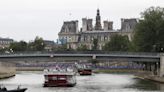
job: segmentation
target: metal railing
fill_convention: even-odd
[[[32,54],[30,55],[37,54],[104,54],[119,55],[145,55],[154,56],[158,56],[161,54],[159,53],[145,52],[126,52],[112,51],[113,52],[109,51],[50,51],[52,52],[44,51],[27,51],[23,52],[19,52],[7,53],[0,52],[0,55],[23,55]]]

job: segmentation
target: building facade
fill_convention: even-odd
[[[134,29],[138,21],[137,19],[133,18],[129,19],[121,19],[121,30],[119,31],[128,32],[132,32]]]
[[[70,21],[64,22],[60,32],[58,33],[59,37],[59,41],[60,41],[62,45],[65,44],[67,44],[67,48],[71,49],[69,48],[76,49],[77,47],[79,35],[78,25],[78,21],[76,20],[74,21]]]
[[[106,43],[110,41],[111,34],[112,35],[116,34],[123,35],[127,35],[130,41],[132,39],[133,33],[134,28],[137,23],[137,19],[121,19],[121,29],[119,30],[114,30],[113,27],[113,21],[104,21],[103,24],[103,28],[101,22],[100,10],[98,8],[97,12],[95,24],[94,26],[92,25],[93,23],[92,19],[82,18],[82,27],[79,32],[78,27],[78,21],[72,21],[64,22],[60,32],[59,31],[58,37],[59,35],[59,40],[62,41],[61,43],[67,44],[67,48],[76,49],[81,46],[84,45],[88,48],[86,49],[92,50],[93,48],[93,40],[96,39],[97,39],[98,42],[97,47],[98,50],[102,50],[102,49],[105,44]]]
[[[43,48],[47,51],[52,51],[54,47],[55,49],[55,45],[56,46],[54,41],[48,40],[43,40],[45,47]]]
[[[8,48],[9,47],[11,43],[13,43],[14,40],[9,38],[0,38],[0,49]]]

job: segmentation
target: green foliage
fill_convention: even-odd
[[[11,43],[9,48],[13,50],[14,51],[26,51],[27,49],[27,43],[24,41],[19,41],[21,42],[17,42]]]
[[[91,62],[93,65],[96,65],[99,61],[95,59],[92,59]]]
[[[35,42],[30,42],[28,46],[30,50],[36,51],[40,51],[44,50],[45,45],[43,39],[42,38],[37,36],[34,41]]]
[[[87,51],[88,50],[86,45],[82,45],[78,47],[77,50],[78,51]]]
[[[0,48],[0,53],[4,53],[5,51],[9,51],[9,48],[7,47],[3,47],[5,48]]]
[[[44,50],[45,45],[43,39],[37,36],[34,41],[35,42],[31,42],[27,43],[25,41],[15,42],[10,44],[9,50],[12,49],[14,51],[40,51]]]
[[[136,52],[136,46],[135,45],[132,41],[130,42],[129,43],[128,49],[129,47],[128,51],[132,52]]]
[[[127,36],[123,36],[119,35],[115,34],[117,35],[113,35],[111,36],[111,40],[108,42],[107,42],[103,48],[103,50],[112,51],[128,51],[129,47],[129,40]]]
[[[67,51],[67,44],[64,44],[62,45],[55,49],[57,50],[54,51]]]
[[[133,43],[135,47],[134,51],[150,52],[159,52],[163,51],[164,45],[164,8],[156,7],[152,7],[148,9],[142,13],[142,19],[144,20],[140,20],[138,24],[136,25],[135,32],[134,36]]]
[[[45,45],[43,39],[39,37],[36,37],[34,41],[34,49],[38,51],[44,50]]]
[[[93,45],[92,50],[97,50],[98,48],[98,39],[93,39]]]

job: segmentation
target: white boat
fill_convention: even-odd
[[[75,76],[76,72],[72,69],[66,68],[68,69],[53,68],[48,68],[50,69],[45,69],[44,71],[44,75],[45,81],[43,86],[46,87],[72,87],[76,85],[76,78]]]

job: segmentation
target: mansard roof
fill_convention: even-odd
[[[65,33],[76,33],[78,29],[78,21],[76,20],[74,21],[66,21],[64,22],[62,27],[60,33],[64,32]]]

